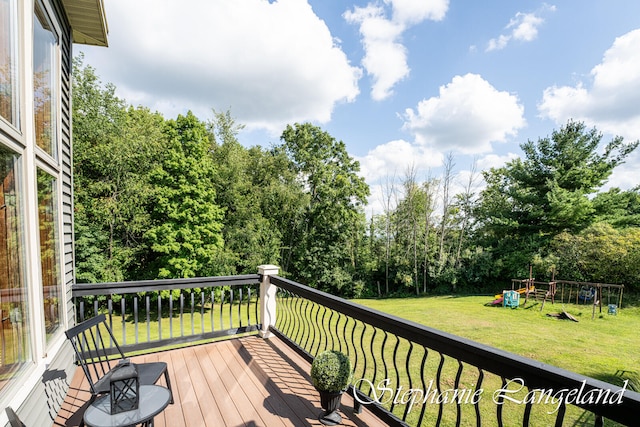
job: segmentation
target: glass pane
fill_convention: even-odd
[[[35,135],[37,145],[55,158],[57,150],[56,136],[56,101],[55,84],[57,76],[56,57],[56,51],[57,39],[47,17],[36,4],[35,10],[34,25],[34,105]]]
[[[18,97],[17,70],[16,66],[17,60],[16,56],[17,46],[16,28],[17,24],[16,6],[17,0],[0,0],[0,115],[17,127],[19,122],[18,117]]]
[[[21,367],[26,366],[26,362],[31,360],[29,341],[27,292],[23,278],[24,266],[23,238],[22,233],[23,219],[21,215],[19,183],[16,182],[20,175],[18,168],[19,164],[19,157],[0,146],[0,320],[0,390],[10,384],[12,379],[16,377]]]
[[[56,179],[39,169],[37,174],[38,186],[38,194],[41,270],[45,325],[47,340],[60,326],[61,302],[62,292],[59,270],[59,261],[57,220]]]

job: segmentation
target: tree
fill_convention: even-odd
[[[322,289],[346,293],[345,287],[352,285],[355,268],[353,254],[358,243],[357,234],[358,230],[364,228],[364,215],[362,207],[366,202],[366,198],[369,194],[369,189],[363,178],[358,175],[360,164],[349,156],[344,143],[336,140],[318,127],[307,123],[287,126],[282,135],[282,147],[292,161],[292,165],[308,197],[303,215],[304,221],[292,252],[294,260],[291,271],[304,282]]]
[[[595,213],[595,222],[606,222],[617,228],[624,227],[640,227],[640,185],[630,190],[623,191],[618,188],[613,188],[605,192],[598,193],[593,199],[593,205]]]
[[[626,288],[625,292],[629,290],[636,291],[639,285],[638,280],[640,276],[640,228],[634,227],[619,229],[615,229],[608,223],[596,223],[577,234],[561,233],[554,238],[551,245],[552,254],[557,261],[558,273],[565,277],[570,277],[574,280],[605,283],[624,284]]]
[[[136,109],[126,106],[125,102],[115,96],[115,87],[111,85],[102,86],[93,68],[83,65],[81,55],[74,60],[73,99],[74,145],[74,179],[75,237],[77,276],[79,282],[98,282],[138,279],[138,268],[146,259],[148,248],[144,245],[142,236],[149,224],[149,216],[146,209],[150,195],[149,173],[157,164],[164,137],[161,131],[164,121],[160,115],[142,107]]]
[[[263,210],[262,198],[269,194],[268,188],[272,172],[256,166],[268,155],[259,148],[248,150],[239,143],[235,136],[244,127],[236,124],[229,112],[220,113],[214,112],[214,119],[208,124],[213,140],[211,152],[214,163],[218,166],[214,185],[217,196],[217,203],[224,212],[223,226],[222,230],[227,251],[234,254],[236,273],[253,273],[258,265],[279,263],[279,252],[281,245],[281,230],[267,216],[275,206]]]
[[[483,174],[487,185],[481,194],[481,200],[475,214],[479,222],[478,233],[482,245],[492,247],[496,256],[496,264],[504,267],[504,274],[524,274],[535,254],[542,256],[552,238],[562,232],[576,233],[593,223],[594,206],[589,196],[604,184],[615,167],[624,162],[625,158],[638,146],[638,141],[626,145],[621,137],[615,137],[603,147],[602,154],[598,154],[603,136],[595,129],[587,130],[583,123],[570,121],[558,131],[553,131],[551,138],[538,139],[536,143],[529,141],[521,146],[525,158],[511,161],[501,168],[493,168]]]
[[[223,213],[216,203],[216,194],[214,186],[215,172],[213,160],[210,154],[210,143],[206,126],[195,117],[192,113],[188,112],[186,116],[179,115],[177,119],[167,121],[164,130],[168,144],[160,165],[151,173],[151,181],[154,186],[154,195],[150,209],[152,225],[144,235],[153,253],[154,259],[151,265],[151,277],[164,278],[179,278],[225,274],[230,270],[228,255],[223,250],[222,223]]]

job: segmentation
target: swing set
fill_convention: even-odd
[[[609,284],[585,282],[567,281],[557,281],[556,283],[561,285],[561,299],[564,303],[565,286],[568,287],[568,295],[567,302],[572,303],[574,297],[576,306],[581,303],[586,304],[593,304],[592,320],[595,316],[596,306],[599,307],[599,312],[602,313],[604,294],[606,292],[608,314],[617,315],[617,311],[622,308],[622,304],[624,285]]]

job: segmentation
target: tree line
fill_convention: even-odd
[[[381,190],[382,212],[366,217],[365,210],[370,190],[344,143],[311,123],[287,125],[277,144],[245,148],[236,137],[243,127],[228,112],[213,111],[213,118],[204,122],[190,112],[170,120],[144,107],[134,108],[116,96],[113,84],[102,84],[94,69],[75,58],[73,88],[75,227],[77,281],[87,283],[254,273],[258,264],[277,264],[288,278],[346,297],[405,295],[435,292],[474,292],[501,289],[513,278],[526,278],[532,264],[539,280],[550,277],[624,284],[637,289],[640,281],[640,189],[599,191],[612,172],[638,145],[617,137],[602,146],[602,134],[572,120],[548,137],[520,145],[525,156],[480,173],[473,165],[461,191],[454,191],[455,157],[447,155],[441,176],[420,176],[419,165],[410,167],[399,176],[388,176]]]

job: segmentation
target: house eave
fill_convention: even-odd
[[[62,2],[72,29],[73,43],[108,47],[108,28],[103,0],[62,0]]]

